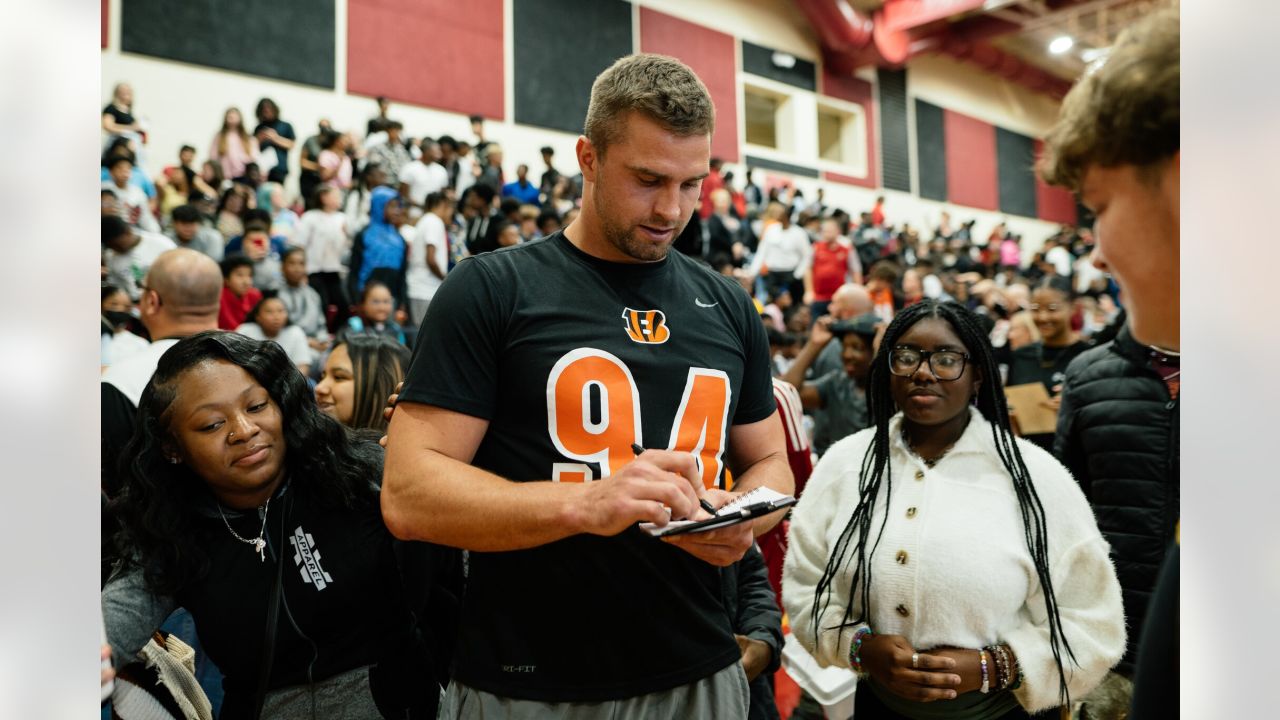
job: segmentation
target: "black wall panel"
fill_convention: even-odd
[[[820,174],[818,170],[813,168],[757,157],[747,156],[744,161],[747,166],[753,168],[774,170],[802,177],[819,178]]]
[[[797,58],[793,67],[789,69],[774,65],[772,58],[775,50],[742,40],[742,68],[744,72],[767,78],[803,89],[816,92],[816,65],[812,62]]]
[[[180,0],[122,0],[121,47],[123,51],[328,88],[335,87],[335,0]],[[250,114],[245,121],[252,126],[251,108],[242,108]]]
[[[916,98],[915,105],[916,137],[917,141],[917,172],[919,180],[919,195],[923,198],[945,202],[948,196],[945,135],[944,126],[944,110],[940,107]]]
[[[514,119],[518,123],[575,133],[582,132],[594,79],[617,59],[633,52],[631,3],[614,0],[519,0],[513,3]]]
[[[877,74],[877,82],[880,114],[881,164],[882,185],[887,188],[911,193],[911,172],[906,87],[906,70],[892,70],[880,69]]]
[[[996,136],[999,206],[1001,212],[1028,217],[1037,217],[1036,183],[1033,171],[1035,147],[1034,138],[997,127]]]

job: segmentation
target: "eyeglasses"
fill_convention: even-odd
[[[889,353],[889,369],[892,374],[902,377],[909,377],[915,374],[923,362],[927,361],[931,372],[940,381],[954,381],[961,377],[970,356],[966,353],[951,350],[925,351],[907,347],[896,347]]]
[[[154,292],[156,296],[157,304],[163,304],[163,298],[157,290],[147,285],[145,281],[137,283],[137,286],[140,292],[139,295],[139,305],[147,292]]]

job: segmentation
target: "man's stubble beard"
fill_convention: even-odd
[[[648,241],[636,238],[633,234],[636,227],[615,223],[597,183],[592,199],[595,211],[600,220],[605,241],[627,256],[645,262],[654,262],[662,260],[666,257],[676,238],[682,233],[687,222],[679,224],[668,243],[656,245]]]

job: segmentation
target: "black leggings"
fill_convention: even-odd
[[[350,314],[350,307],[351,303],[339,274],[335,272],[318,272],[309,274],[309,284],[319,294],[328,329],[332,333],[339,327],[343,326]],[[328,306],[334,306],[337,310],[332,316]]]
[[[858,689],[855,696],[855,706],[854,719],[859,720],[909,720],[904,716],[896,713],[885,706],[868,684],[864,683]],[[999,717],[999,720],[1029,720],[1034,717],[1040,720],[1049,720],[1057,717],[1057,710],[1051,710],[1031,716],[1020,706]]]

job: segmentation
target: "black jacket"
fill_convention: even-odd
[[[738,563],[722,569],[722,596],[734,633],[764,642],[770,646],[772,655],[769,665],[749,684],[750,698],[749,720],[775,720],[779,717],[774,698],[771,679],[780,666],[783,640],[781,624],[781,612],[777,604],[775,593],[769,581],[763,557],[758,547],[752,546]]]
[[[368,665],[370,694],[385,718],[434,718],[452,654],[462,577],[457,551],[421,543],[395,541],[384,525],[376,495],[356,509],[326,506],[312,493],[286,483],[270,501],[265,526],[254,512],[224,514],[210,497],[189,518],[189,536],[204,547],[208,560],[207,569],[174,593],[169,601],[191,612],[202,646],[223,674],[224,700],[219,718],[225,720],[251,717],[261,676],[272,586],[280,576],[280,606],[267,688],[272,691],[305,686]],[[155,593],[139,581],[140,571],[131,565],[110,580],[102,594],[107,634],[118,653],[131,658],[163,617],[151,617]],[[266,543],[265,560],[229,532],[229,528],[249,538],[261,530]]]
[[[1070,364],[1067,370],[1053,451],[1078,481],[1094,509],[1099,528],[1110,545],[1122,591],[1129,637],[1128,650],[1118,669],[1127,673],[1131,670],[1138,638],[1162,561],[1173,538],[1179,515],[1179,439],[1178,400],[1172,399],[1166,384],[1149,364],[1149,350],[1133,339],[1126,325],[1113,341],[1085,352]]]

